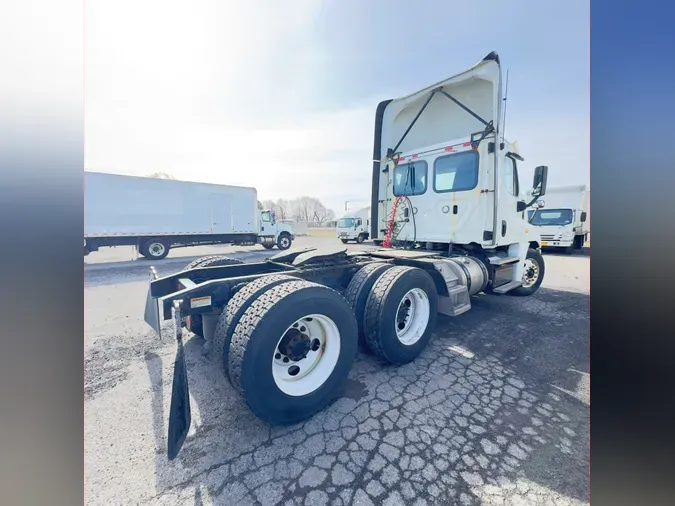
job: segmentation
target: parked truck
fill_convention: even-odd
[[[368,252],[348,252],[344,246],[332,249],[297,248],[282,252],[263,262],[243,264],[221,257],[222,265],[213,266],[213,258],[194,263],[179,273],[161,276],[152,267],[144,320],[160,335],[162,320],[172,321],[171,330],[177,344],[168,434],[168,459],[177,457],[191,422],[187,368],[183,346],[185,317],[201,316],[203,336],[229,382],[254,414],[272,424],[304,420],[328,405],[343,389],[359,344],[390,364],[406,364],[418,357],[430,340],[438,313],[458,317],[471,309],[472,297],[481,292],[530,296],[538,290],[546,273],[538,230],[527,222],[525,211],[546,193],[547,166],[535,168],[532,198],[524,201],[518,174],[518,162],[523,160],[516,146],[502,137],[502,72],[498,55],[493,51],[471,69],[402,98],[383,101],[376,109],[372,174],[371,235],[386,247]]]
[[[541,201],[537,209],[528,210],[528,221],[533,225],[540,228],[541,246],[563,249],[568,254],[582,249],[590,232],[590,215],[589,202],[590,192],[585,185],[577,185],[573,186],[548,187],[545,201]]]
[[[156,260],[165,258],[172,248],[226,243],[238,245],[261,244],[269,250],[275,246],[282,250],[288,250],[294,238],[292,226],[276,221],[273,211],[258,211],[257,191],[253,188],[190,182],[85,171],[85,210],[84,255],[108,246],[135,246],[143,257]]]
[[[356,211],[347,213],[336,222],[336,236],[344,243],[350,241],[354,241],[359,244],[369,239],[370,231],[370,206]]]

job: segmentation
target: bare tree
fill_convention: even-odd
[[[308,222],[312,221],[313,215],[313,205],[312,198],[308,197],[300,197],[291,201],[292,213],[293,218],[298,221],[303,221]]]
[[[265,209],[273,210],[278,220],[284,220],[293,219],[297,221],[322,223],[323,222],[332,220],[336,217],[333,210],[329,209],[318,199],[313,197],[303,196],[291,200],[281,199],[277,199],[276,202],[271,200],[265,200],[262,204]]]
[[[275,212],[277,216],[280,220],[284,220],[289,219],[290,215],[290,202],[286,200],[282,199],[278,199],[275,205]]]

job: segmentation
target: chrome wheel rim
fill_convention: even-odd
[[[540,271],[538,263],[529,257],[525,262],[523,275],[522,280],[523,287],[528,288],[533,286],[538,281]]]
[[[163,255],[166,249],[164,245],[161,243],[153,243],[149,246],[148,250],[151,255],[157,257]]]

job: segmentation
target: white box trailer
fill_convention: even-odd
[[[547,188],[546,198],[540,201],[540,208],[528,211],[528,221],[539,228],[543,247],[565,248],[567,253],[582,249],[590,231],[590,211],[589,204],[590,192],[585,185],[571,185]]]
[[[85,171],[85,217],[84,250],[85,255],[106,246],[136,246],[143,256],[154,259],[164,258],[171,248],[222,243],[246,245],[260,243],[270,248],[277,244],[282,250],[290,247],[293,237],[291,226],[275,222],[272,212],[258,212],[256,188],[190,182]]]

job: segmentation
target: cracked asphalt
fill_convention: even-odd
[[[414,363],[398,367],[380,363],[371,355],[359,352],[342,398],[307,422],[278,428],[261,422],[246,409],[215,363],[201,356],[202,339],[189,338],[186,343],[193,423],[181,454],[173,463],[166,459],[166,434],[175,344],[169,338],[157,339],[142,320],[147,284],[147,261],[87,264],[85,287],[86,368],[85,391],[85,491],[87,504],[208,505],[443,505],[447,504],[562,505],[588,504],[589,490],[589,390],[588,349],[589,257],[560,255],[545,255],[547,271],[542,289],[530,298],[485,295],[472,299],[473,310],[454,319],[440,315],[431,344]],[[249,262],[274,254],[257,248],[219,248],[197,254],[227,253]],[[192,258],[172,256],[156,265],[161,274],[178,270]],[[296,244],[335,244],[333,239],[302,238]]]

